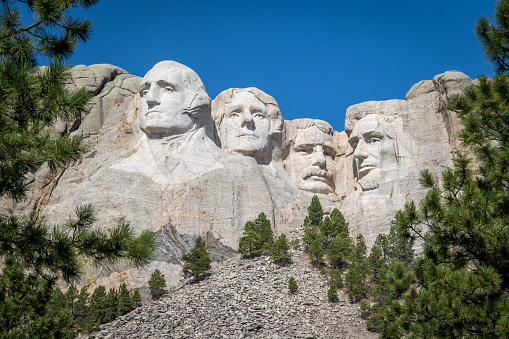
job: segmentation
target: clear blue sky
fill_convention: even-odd
[[[277,100],[285,119],[310,117],[328,121],[337,130],[343,130],[345,111],[348,106],[370,100],[402,99],[413,84],[448,70],[460,70],[472,78],[479,74],[492,74],[492,66],[486,63],[474,32],[476,18],[482,16],[493,17],[495,0],[454,0],[402,1],[398,0],[332,1],[264,1],[163,1],[103,0],[89,10],[79,12],[80,16],[93,19],[96,30],[93,39],[79,47],[70,62],[76,64],[110,63],[120,67],[132,74],[142,76],[157,62],[163,60],[175,60],[192,68],[200,75],[211,98],[230,87],[257,87],[271,95]]]

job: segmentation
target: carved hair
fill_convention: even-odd
[[[402,113],[401,110],[404,109],[405,100],[391,100],[387,101],[370,101],[358,104],[348,107],[345,120],[345,131],[349,137],[357,122],[368,115],[375,114],[379,115],[382,118],[381,121],[389,125],[393,122],[398,115]],[[387,131],[389,138],[393,138],[391,131]]]
[[[254,87],[248,88],[231,88],[222,92],[216,97],[212,103],[212,117],[215,123],[217,130],[220,131],[220,127],[224,118],[226,105],[232,102],[234,96],[239,93],[248,92],[252,94],[261,102],[266,106],[267,111],[270,121],[270,130],[269,135],[276,138],[282,134],[284,130],[284,122],[278,105],[276,101],[273,97]]]
[[[296,119],[292,121],[292,126],[297,129],[305,129],[309,128],[313,126],[317,127],[319,130],[326,134],[333,135],[334,131],[332,126],[327,122],[323,120],[315,119],[304,118],[302,119]]]
[[[182,72],[182,79],[184,83],[183,87],[185,91],[186,102],[183,108],[183,114],[188,114],[194,118],[198,118],[210,116],[211,108],[211,100],[207,93],[203,84],[198,74],[188,67],[175,61],[164,60],[153,66],[149,72],[156,69],[161,69],[165,71],[172,70],[177,70]]]
[[[297,137],[299,130],[307,129],[314,126],[318,128],[320,131],[333,137],[334,131],[333,127],[327,122],[323,120],[306,118],[302,118],[300,119],[296,119],[286,122],[286,136],[285,140],[283,144],[283,153],[285,158],[288,156],[290,149],[294,143]],[[334,150],[339,154],[339,150],[337,149],[338,145],[334,144]]]

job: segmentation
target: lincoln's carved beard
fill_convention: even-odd
[[[378,188],[381,181],[381,171],[378,167],[377,169],[372,170],[367,174],[358,180],[358,182],[360,185],[363,191],[367,191],[371,190],[376,189]]]

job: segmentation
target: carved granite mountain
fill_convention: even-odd
[[[363,233],[370,247],[380,232],[388,232],[393,215],[408,201],[421,198],[423,194],[418,182],[419,171],[426,168],[437,174],[452,164],[452,154],[461,148],[455,136],[460,126],[454,113],[448,110],[447,96],[474,82],[461,72],[450,71],[413,85],[405,100],[371,101],[349,107],[346,113],[345,131],[334,131],[326,121],[311,119],[285,121],[275,99],[257,88],[226,89],[212,102],[199,76],[192,69],[173,61],[164,61],[155,65],[142,80],[113,65],[75,66],[69,84],[73,88],[85,87],[95,95],[92,110],[79,121],[63,122],[56,126],[57,132],[83,133],[92,150],[80,161],[60,173],[49,173],[45,165],[30,178],[32,190],[27,201],[16,204],[4,198],[0,202],[0,210],[5,214],[41,210],[52,224],[67,218],[77,205],[93,203],[98,213],[98,226],[107,227],[122,220],[129,222],[138,231],[149,229],[159,233],[160,245],[156,260],[146,269],[130,269],[122,265],[90,269],[85,277],[105,286],[117,286],[122,278],[133,288],[146,286],[151,272],[157,268],[165,274],[169,286],[175,286],[181,279],[182,256],[190,249],[198,236],[205,237],[213,259],[220,260],[234,256],[245,223],[263,212],[270,218],[276,234],[300,228],[313,194],[318,194],[325,211],[340,208],[349,224],[353,235]]]

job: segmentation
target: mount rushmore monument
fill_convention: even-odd
[[[448,95],[457,92],[474,81],[461,72],[449,71],[413,85],[403,100],[371,101],[350,106],[346,111],[345,131],[336,131],[325,121],[307,118],[287,121],[273,97],[257,88],[229,88],[211,100],[199,76],[190,68],[174,61],[161,61],[141,79],[111,65],[76,66],[71,71],[70,88],[86,87],[95,97],[91,111],[78,121],[62,122],[55,126],[56,132],[82,133],[91,151],[79,162],[58,173],[52,173],[44,166],[31,177],[31,198],[18,204],[2,199],[0,208],[19,213],[37,209],[46,215],[50,223],[59,223],[79,205],[94,203],[101,228],[127,220],[138,232],[148,229],[158,233],[160,244],[156,259],[146,269],[132,269],[121,265],[92,271],[88,277],[104,285],[111,285],[123,278],[134,288],[145,286],[155,267],[165,274],[168,285],[176,285],[181,278],[182,257],[193,245],[197,236],[205,237],[213,260],[234,256],[245,223],[263,212],[268,216],[277,235],[300,228],[312,196],[318,195],[326,212],[338,207],[349,223],[352,237],[363,233],[369,248],[378,234],[389,231],[394,213],[410,200],[419,200],[424,193],[419,184],[419,170],[430,169],[436,176],[452,164],[453,153],[461,148],[455,134],[461,127],[454,113],[448,110]]]

